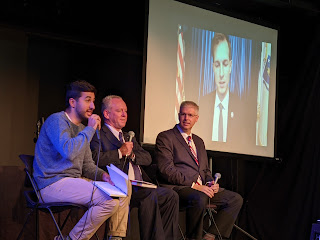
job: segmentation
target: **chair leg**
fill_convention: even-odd
[[[51,216],[53,220],[58,231],[60,236],[61,236],[62,240],[64,240],[64,238],[61,231],[59,226],[50,208],[47,208],[50,213]]]
[[[35,209],[31,209],[28,214],[21,230],[19,233],[18,238],[17,236],[17,240],[19,240],[22,235],[23,231],[24,230],[27,223],[29,219],[29,218],[33,212],[34,210]]]
[[[99,238],[96,232],[95,235],[95,236],[97,240],[99,240]]]
[[[206,211],[209,216],[209,220],[214,224],[216,229],[218,233],[217,237],[219,238],[217,239],[222,239],[221,233],[220,232],[217,226],[212,213],[213,211],[216,215],[217,211],[216,210],[209,208],[207,208]]]
[[[258,240],[257,239],[241,228],[235,224],[233,226],[239,230],[244,234],[250,238],[254,240]],[[214,209],[207,209],[207,213],[208,213],[210,219],[212,219],[210,220],[214,222],[214,218],[212,212],[216,214],[217,214],[217,211]]]
[[[39,212],[37,208],[36,211],[36,240],[39,240]]]
[[[185,239],[184,234],[180,226],[180,224],[178,224],[178,227],[183,240],[186,240],[186,237]],[[181,238],[180,237],[180,239],[181,239]]]
[[[61,231],[62,231],[64,227],[67,222],[67,219],[68,221],[70,214],[71,216],[72,209],[70,209],[68,213],[68,214],[64,220],[64,221],[62,225],[58,224],[62,227],[60,227]],[[59,215],[60,216],[60,212]],[[60,217],[59,218],[60,221]]]
[[[234,225],[235,229],[236,228],[249,237],[254,240],[258,240],[257,239],[241,228],[235,224]]]

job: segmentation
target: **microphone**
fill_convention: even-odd
[[[136,134],[132,131],[130,131],[128,132],[129,138],[128,142],[131,142],[133,138],[135,135]],[[124,163],[123,164],[122,170],[123,170],[125,165],[127,161],[128,154],[126,154]]]
[[[135,133],[133,131],[129,131],[128,133],[129,137],[129,142],[131,142],[133,137],[135,136]]]
[[[219,173],[215,173],[215,176],[214,174],[215,179],[214,184],[216,184],[221,177],[221,174]]]

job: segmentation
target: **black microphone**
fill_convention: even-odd
[[[135,135],[136,134],[132,131],[130,131],[128,132],[129,138],[128,142],[131,142],[133,138]],[[122,171],[124,170],[124,167],[126,164],[128,156],[128,153],[125,157],[125,160],[123,164]]]
[[[214,174],[215,179],[214,184],[216,184],[221,177],[221,174],[219,173],[215,173],[215,176]]]
[[[135,135],[136,134],[132,131],[130,131],[128,132],[129,138],[129,142],[131,142],[133,138]]]
[[[128,132],[129,138],[128,142],[131,142],[133,138],[135,135],[136,134],[132,131],[130,131]],[[129,155],[126,155],[126,159],[128,156]]]

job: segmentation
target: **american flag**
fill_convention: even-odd
[[[185,52],[184,45],[183,34],[181,25],[178,25],[178,33],[177,31],[178,39],[177,58],[177,65],[176,84],[176,92],[175,111],[175,118],[177,123],[179,122],[178,117],[179,109],[181,102],[185,100],[184,85],[184,73],[185,67],[184,56]]]

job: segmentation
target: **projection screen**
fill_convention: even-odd
[[[178,120],[179,104],[186,99],[196,102],[199,106],[199,120],[191,131],[203,139],[208,150],[269,157],[274,157],[275,113],[276,91],[277,46],[278,30],[267,27],[210,11],[172,0],[150,0],[149,5],[146,75],[143,143],[154,144],[158,133],[174,127]],[[214,37],[225,36],[229,46],[220,51],[212,45]],[[219,62],[219,56],[226,57]],[[225,132],[220,138],[219,132]],[[219,101],[222,105],[220,113]],[[218,119],[221,115],[223,120]]]

